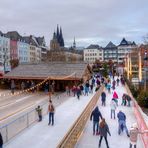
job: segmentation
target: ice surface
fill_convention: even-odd
[[[101,106],[101,99],[99,99],[98,104],[99,108],[109,127],[111,134],[111,138],[108,134],[108,140],[110,148],[129,148],[129,139],[126,134],[125,132],[120,135],[118,135],[118,122],[116,117],[116,120],[110,118],[110,103],[113,94],[111,92],[110,94],[105,90],[107,95],[106,100],[106,106]],[[93,136],[92,125],[94,124],[90,121],[88,121],[82,135],[81,136],[78,143],[76,144],[75,148],[98,148],[99,138],[99,136]],[[116,89],[116,91],[119,97],[118,103],[119,105],[117,109],[116,110],[116,116],[120,109],[121,110],[125,113],[126,117],[127,124],[126,124],[128,129],[130,129],[131,125],[136,121],[135,115],[134,117],[133,107],[121,106],[122,98],[123,93],[126,93],[126,89],[120,84]],[[137,148],[143,148],[143,144],[139,135],[138,139]],[[103,139],[101,144],[101,148],[106,148],[106,145],[104,139]]]

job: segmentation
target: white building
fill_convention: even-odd
[[[22,63],[29,63],[29,44],[22,40],[23,41],[19,41],[17,42],[18,52],[19,61],[20,65]]]
[[[133,42],[127,41],[124,37],[118,47],[118,63],[120,64],[124,63],[124,61],[126,57],[126,55],[132,51],[132,49],[136,48],[138,46],[134,43],[136,42]]]
[[[0,73],[3,74],[6,72],[10,71],[11,70],[10,61],[10,39],[4,36],[4,35],[1,31],[0,34]]]
[[[84,54],[83,52],[84,56],[84,61],[88,62],[89,63],[93,63],[97,60],[103,61],[103,49],[98,45],[91,45],[85,49],[84,50]]]

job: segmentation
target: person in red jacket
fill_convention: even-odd
[[[118,107],[118,95],[115,90],[113,93],[113,98],[115,101]]]

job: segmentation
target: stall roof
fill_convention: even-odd
[[[85,70],[88,66],[88,64],[86,63],[43,63],[45,64],[41,63],[43,64],[28,64],[20,65],[14,69],[10,72],[4,75],[3,78],[14,79],[44,79],[48,77],[52,79],[58,80],[65,79],[81,79],[85,71]]]

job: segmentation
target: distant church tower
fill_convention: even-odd
[[[73,48],[76,49],[76,43],[75,38],[74,36]]]
[[[57,27],[56,34],[54,31],[53,38],[50,42],[50,49],[53,50],[60,50],[62,46],[63,48],[64,46],[64,40],[62,32],[62,28],[60,26],[60,30],[58,24]]]
[[[61,47],[60,46],[57,39],[57,37],[55,31],[53,34],[53,38],[50,42],[50,50],[57,50]]]

